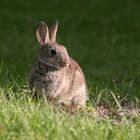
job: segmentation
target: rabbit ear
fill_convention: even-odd
[[[50,34],[50,41],[51,41],[55,42],[56,40],[56,36],[58,25],[58,21],[56,19],[51,27],[50,32],[49,36]]]
[[[39,42],[42,46],[46,45],[48,43],[49,39],[49,31],[47,26],[44,22],[40,22],[36,31],[36,35]]]

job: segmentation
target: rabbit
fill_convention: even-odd
[[[37,62],[33,65],[29,74],[28,79],[29,86],[30,88],[35,90],[35,94],[38,96],[42,97],[45,102],[49,101],[53,103],[60,104],[69,111],[72,112],[78,112],[81,107],[85,107],[88,98],[88,94],[87,89],[85,77],[79,65],[75,60],[70,57],[66,49],[63,45],[58,44],[56,41],[56,37],[58,25],[58,21],[56,20],[51,27],[49,32],[48,25],[44,22],[40,22],[37,28],[36,33],[37,40],[39,41],[40,45]]]

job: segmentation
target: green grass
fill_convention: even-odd
[[[40,1],[36,0],[27,1],[17,0],[10,1],[6,0],[1,0],[0,3],[0,83],[0,139],[4,140],[13,139],[62,139],[76,139],[83,140],[87,139],[104,140],[114,139],[115,140],[136,140],[140,139],[140,118],[138,113],[134,110],[129,116],[123,115],[116,119],[113,114],[119,107],[121,100],[125,98],[139,102],[140,94],[140,38],[140,12],[139,8],[140,2],[137,0],[122,0],[110,1],[92,0],[88,1],[74,0],[69,1],[61,0],[57,1],[53,0],[49,1],[45,0]],[[37,23],[41,20],[46,21],[50,27],[55,18],[59,20],[59,26],[57,39],[59,43],[65,45],[71,57],[77,60],[84,72],[86,77],[90,95],[90,100],[87,106],[96,108],[103,103],[109,107],[109,117],[103,119],[98,116],[94,117],[86,110],[81,111],[80,114],[72,115],[50,105],[46,105],[40,101],[33,101],[27,85],[27,76],[32,64],[35,62],[39,45],[35,36],[35,31]],[[117,120],[117,124],[113,122]]]

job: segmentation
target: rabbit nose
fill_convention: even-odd
[[[61,60],[60,62],[60,66],[63,67],[65,67],[67,64],[66,60]]]

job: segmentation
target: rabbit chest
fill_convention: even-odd
[[[45,91],[47,95],[52,97],[56,97],[61,94],[61,93],[66,91],[67,87],[66,82],[67,84],[67,80],[65,76],[65,72],[62,70],[57,71],[52,68],[48,67],[45,65],[41,63],[40,63],[38,68],[38,72],[40,76],[38,77],[39,79],[36,86],[41,90],[41,89],[45,89]]]
[[[46,74],[42,76],[41,81],[42,79],[42,84],[44,84],[44,86],[47,91],[47,92],[52,91],[54,91],[58,89],[61,83],[61,81],[56,72],[46,72],[48,73],[44,73]]]

